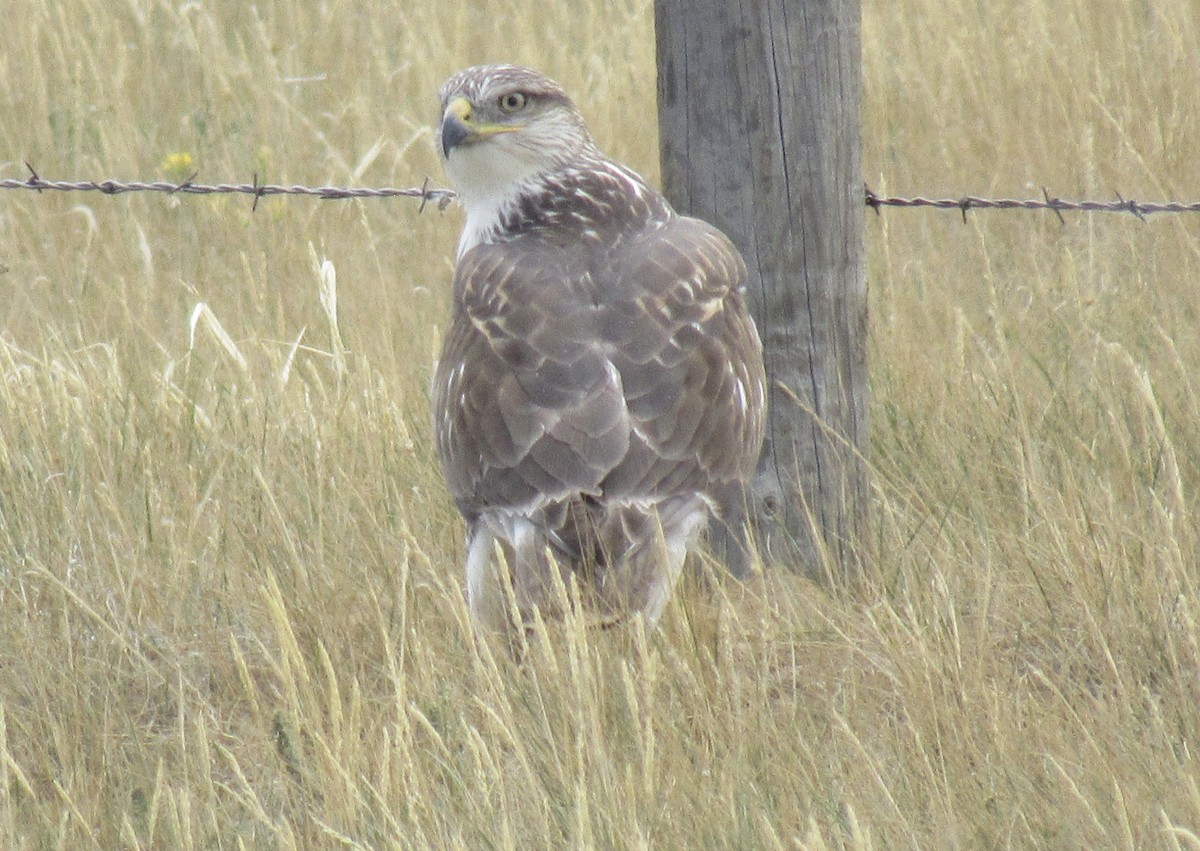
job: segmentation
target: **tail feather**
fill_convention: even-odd
[[[473,529],[468,562],[468,596],[476,621],[496,627],[514,626],[506,610],[503,581],[511,583],[518,615],[525,625],[533,620],[535,608],[545,618],[561,617],[564,606],[579,604],[603,626],[640,612],[651,624],[660,617],[684,563],[689,548],[709,518],[708,506],[700,497],[691,495],[650,503],[604,503],[591,499],[574,500],[538,517],[481,517]],[[496,559],[492,551],[497,545],[501,559]]]

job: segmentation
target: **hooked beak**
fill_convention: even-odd
[[[475,130],[469,125],[472,114],[472,108],[470,102],[465,98],[460,96],[452,100],[448,105],[444,114],[440,130],[440,140],[443,157],[447,157],[454,148],[464,143],[475,134]]]
[[[469,100],[461,95],[448,102],[440,129],[440,146],[443,157],[448,158],[452,150],[462,145],[474,144],[497,134],[517,131],[520,127],[501,124],[480,124],[473,122],[473,108]]]

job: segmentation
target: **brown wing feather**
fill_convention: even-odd
[[[637,501],[700,493],[720,504],[752,473],[763,435],[763,383],[761,346],[741,296],[746,271],[738,254],[722,233],[697,220],[673,216],[607,248],[519,239],[469,250],[456,269],[456,309],[434,382],[437,439],[451,492],[468,519],[488,508],[520,508],[575,499]]]
[[[762,441],[764,382],[761,346],[741,293],[747,273],[739,254],[722,233],[699,220],[677,217],[646,231],[625,247],[610,272],[609,288],[628,294],[624,302],[637,305],[607,332],[615,345],[614,362],[620,372],[634,428],[629,455],[605,478],[605,494],[618,498],[700,492],[721,504],[729,491],[753,472]]]
[[[452,495],[467,517],[474,517],[483,509],[532,507],[535,503],[600,493],[600,481],[625,456],[630,435],[620,379],[592,332],[594,305],[577,295],[587,284],[577,259],[542,251],[524,251],[510,244],[480,246],[463,257],[456,270],[456,310],[434,380],[434,408],[438,447]]]

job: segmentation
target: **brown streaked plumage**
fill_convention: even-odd
[[[573,576],[583,601],[606,620],[641,611],[652,621],[660,615],[688,550],[710,518],[736,524],[745,486],[753,472],[763,440],[765,397],[761,344],[743,299],[746,267],[726,236],[702,221],[677,215],[659,192],[597,150],[578,111],[560,87],[537,71],[512,66],[481,66],[458,72],[442,86],[438,144],[446,170],[467,212],[453,286],[453,315],[432,385],[436,442],[450,491],[468,526],[467,586],[471,612],[486,627],[510,627],[503,584],[511,581],[522,620],[539,607],[548,615],[556,604],[555,573],[569,586]]]

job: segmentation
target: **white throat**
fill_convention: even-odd
[[[502,219],[516,204],[521,196],[525,194],[539,182],[536,174],[517,183],[510,184],[489,195],[464,197],[460,192],[459,199],[467,213],[457,252],[459,260],[468,251],[481,243],[488,242],[498,229]]]
[[[497,229],[504,214],[509,211],[522,195],[527,194],[540,180],[545,165],[539,162],[526,160],[491,144],[483,144],[457,148],[442,162],[446,173],[458,196],[458,200],[465,210],[466,218],[457,253],[458,258],[477,245],[486,241]]]

